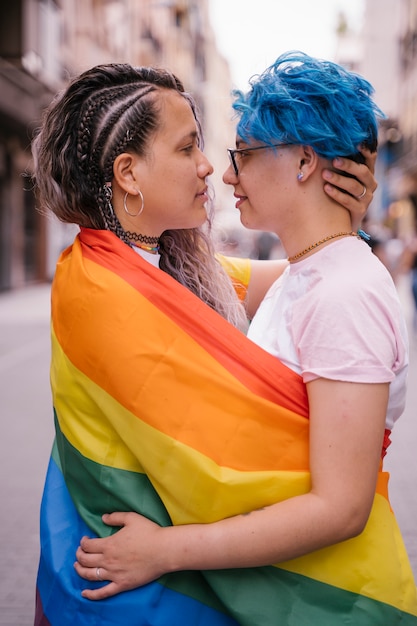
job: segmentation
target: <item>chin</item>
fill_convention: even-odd
[[[180,217],[174,222],[172,222],[170,226],[168,226],[163,230],[185,230],[197,228],[202,226],[207,220],[207,215],[205,209],[196,210],[194,207],[194,210],[189,212],[186,216],[182,216],[182,220]]]
[[[207,220],[207,215],[205,214],[199,219],[189,220],[189,222],[185,224],[180,226],[176,226],[175,228],[180,229],[191,229],[198,228],[204,225],[204,224]]]
[[[240,217],[241,224],[247,229],[250,230],[261,230],[261,228],[253,224],[252,224],[246,219],[241,214]]]
[[[195,223],[193,227],[199,227],[203,225],[207,220],[208,218],[207,213],[205,209],[203,209],[203,211],[195,221]]]

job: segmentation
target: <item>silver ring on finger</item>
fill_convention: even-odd
[[[363,190],[361,194],[355,197],[358,199],[358,200],[363,198],[366,194],[367,193],[367,189],[365,185],[363,185]]]
[[[100,574],[100,569],[102,568],[98,567],[96,569],[96,574],[97,580],[101,581],[103,580]]]

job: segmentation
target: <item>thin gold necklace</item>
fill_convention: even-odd
[[[324,238],[309,246],[300,252],[295,255],[288,257],[288,262],[292,262],[302,257],[312,250],[326,242],[333,239],[338,237],[353,236],[360,238],[357,232],[351,231],[341,232],[330,235]]]

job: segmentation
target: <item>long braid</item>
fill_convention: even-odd
[[[100,92],[92,94],[85,104],[79,126],[77,146],[77,158],[89,184],[95,192],[102,221],[101,226],[113,232],[129,245],[131,244],[113,210],[111,202],[111,189],[108,184],[112,178],[112,168],[115,157],[124,151],[133,138],[133,133],[124,131],[124,123],[120,123],[124,115],[138,97],[138,83],[131,83],[125,86],[109,87]],[[144,87],[140,85],[140,97],[151,91],[152,86]],[[121,102],[115,101],[115,89],[118,97],[126,96]],[[117,131],[121,125],[121,139],[117,140]],[[109,154],[106,158],[106,149]]]

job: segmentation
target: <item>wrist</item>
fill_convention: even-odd
[[[220,536],[221,532],[218,524],[189,524],[169,527],[165,529],[167,531],[164,537],[164,549],[167,557],[166,566],[166,572],[169,573],[177,571],[220,568],[224,565],[219,562],[219,557],[216,547],[221,544]]]
[[[170,526],[163,529],[163,540],[161,543],[162,551],[166,558],[164,565],[165,573],[171,573],[188,569],[193,569],[187,561],[189,556],[190,547],[187,543],[187,536],[183,529],[189,529],[189,526]]]

